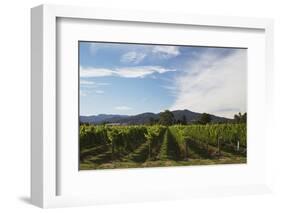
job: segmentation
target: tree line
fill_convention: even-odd
[[[182,116],[181,119],[175,119],[175,118],[174,114],[170,111],[169,110],[165,110],[165,111],[160,113],[160,115],[159,119],[150,118],[150,123],[151,125],[158,124],[166,126],[168,126],[176,124],[186,125],[187,123],[187,119],[185,115]],[[205,125],[212,122],[212,117],[210,114],[206,113],[202,113],[197,120],[196,120],[191,123],[195,124],[198,124]],[[246,123],[247,121],[247,113],[241,114],[240,112],[237,114],[235,114],[233,120],[230,121],[230,123]],[[227,122],[222,122],[225,123],[229,123]]]
[[[190,122],[188,122],[186,116],[182,114],[182,118],[176,119],[174,115],[171,111],[167,110],[166,110],[162,112],[160,112],[160,115],[158,119],[151,117],[149,119],[149,125],[157,125],[157,124],[165,126],[169,126],[178,124],[185,125],[189,123],[196,124],[205,125],[211,123],[233,123],[238,124],[243,123],[247,123],[247,113],[239,113],[234,115],[233,119],[229,119],[224,121],[214,121],[212,115],[207,113],[202,113],[197,119]],[[89,123],[84,123],[80,121],[80,125],[85,124],[83,125],[91,124]],[[104,125],[108,123],[104,122],[103,125]]]

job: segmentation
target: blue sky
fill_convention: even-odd
[[[186,46],[150,45],[111,43],[83,42],[79,42],[80,62],[80,115],[115,114],[121,114],[132,115],[147,112],[153,112],[157,113],[166,109],[172,110],[181,109],[187,109],[198,112],[206,112],[227,117],[232,117],[234,113],[246,111],[246,49],[192,47]]]

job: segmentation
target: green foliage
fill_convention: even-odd
[[[186,125],[187,124],[187,120],[185,115],[183,115],[181,120],[181,124],[184,125]]]
[[[201,115],[198,121],[199,124],[203,124],[203,125],[211,122],[212,118],[211,120],[211,115],[206,113],[205,113],[201,114]]]
[[[162,160],[168,160],[166,159],[173,160],[180,160],[180,158],[181,158],[179,145],[173,135],[171,134],[170,129],[167,129],[167,131],[165,133],[163,141],[159,154],[159,159]]]
[[[175,120],[174,116],[172,112],[168,110],[164,110],[166,111],[160,113],[159,124],[161,125],[168,126],[174,124]]]
[[[247,113],[241,114],[239,111],[239,113],[234,115],[234,122],[237,123],[246,123],[247,121]]]
[[[86,168],[90,167],[99,168],[119,162],[127,166],[138,165],[141,167],[145,165],[161,165],[169,165],[174,163],[167,163],[173,160],[177,162],[202,159],[216,161],[219,157],[228,158],[232,158],[233,156],[242,157],[246,157],[247,139],[247,132],[245,123],[231,124],[227,124],[182,125],[180,124],[170,126],[162,125],[117,126],[101,125],[80,125],[80,165]],[[239,149],[236,147],[239,142]]]
[[[245,152],[246,150],[247,135],[246,124],[208,124],[206,125],[177,125],[170,127],[178,136],[180,138],[179,141],[187,141],[192,141],[198,144],[200,143],[207,144],[214,147],[218,147],[218,141],[219,141],[221,148],[230,152],[235,152],[238,140],[241,147],[242,147],[241,151]]]
[[[166,129],[164,126],[156,125],[152,126],[146,126],[147,130],[145,134],[143,135],[144,139],[146,142],[142,144],[135,150],[126,157],[126,159],[133,161],[139,162],[143,162],[146,160],[156,160],[156,156],[159,151],[162,141],[163,135]]]

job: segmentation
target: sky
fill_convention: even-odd
[[[204,112],[224,117],[233,118],[234,114],[246,112],[247,82],[247,50],[234,48],[220,48],[185,46],[157,45],[114,43],[79,42],[80,99],[80,115],[116,114],[129,115],[134,115],[146,112],[151,112],[158,113],[165,110],[180,110],[187,109],[196,112]]]

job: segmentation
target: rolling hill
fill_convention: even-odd
[[[159,119],[160,115],[160,113],[155,113],[148,112],[140,114],[128,116],[130,115],[121,115],[107,114],[103,114],[88,116],[80,116],[80,122],[83,123],[100,124],[105,123],[109,123],[135,125],[148,124],[152,121],[150,120],[155,120]],[[184,109],[186,110],[180,110],[170,111],[172,112],[174,116],[176,121],[182,119],[184,115],[186,118],[187,123],[192,123],[198,120],[201,115],[201,113],[194,112]],[[213,115],[212,116],[211,114],[212,122],[225,122],[233,120],[231,119],[230,119]]]

